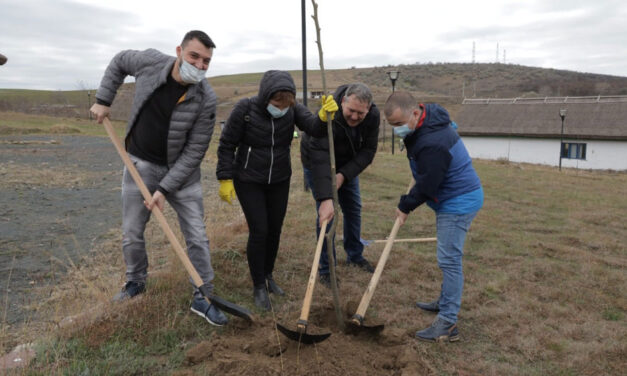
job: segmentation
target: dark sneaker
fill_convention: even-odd
[[[255,287],[253,292],[254,304],[261,309],[267,311],[271,311],[271,305],[266,286],[262,285],[258,287]]]
[[[456,323],[451,323],[443,319],[438,316],[432,324],[431,326],[423,330],[416,332],[415,337],[416,338],[423,341],[434,342],[454,342],[459,340],[459,335]]]
[[[120,292],[113,297],[113,301],[121,301],[129,299],[134,297],[145,292],[145,284],[141,282],[128,281],[123,287]]]
[[[267,276],[266,279],[267,288],[270,293],[273,293],[281,296],[285,295],[285,293],[276,283],[273,279],[272,276]]]
[[[319,280],[321,284],[330,289],[331,289],[331,283],[330,274],[320,274],[319,276]],[[339,277],[338,279],[336,276],[336,283],[339,288],[340,282]]]
[[[432,302],[427,303],[423,302],[416,302],[416,307],[417,307],[423,310],[436,313],[440,311],[439,305],[439,301],[437,300]]]
[[[375,270],[371,264],[365,259],[362,260],[358,262],[348,262],[347,264],[350,266],[354,266],[359,268],[369,273],[374,273]]]
[[[211,324],[217,326],[222,326],[228,323],[228,319],[225,314],[221,311],[213,304],[209,304],[205,298],[194,298],[191,305],[190,310],[200,316],[204,318]]]

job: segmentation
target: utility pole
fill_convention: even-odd
[[[303,88],[303,105],[307,108],[307,91],[307,72],[306,33],[306,4],[305,0],[301,0],[301,14],[302,36],[302,66]],[[307,179],[303,176],[304,191],[306,192],[309,191],[309,187],[307,183]],[[301,137],[301,142],[303,142],[302,139]]]

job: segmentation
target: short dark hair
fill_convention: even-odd
[[[181,43],[181,47],[184,48],[189,41],[196,39],[202,43],[205,47],[210,48],[216,48],[216,46],[212,40],[205,32],[198,30],[193,30],[186,33]]]
[[[403,113],[407,113],[412,110],[417,106],[417,102],[415,98],[408,92],[404,91],[397,91],[390,95],[387,100],[384,106],[384,111],[386,118],[392,115],[396,108],[400,108]]]

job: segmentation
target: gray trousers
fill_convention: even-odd
[[[215,276],[211,264],[209,243],[204,222],[204,212],[201,183],[199,181],[169,194],[165,197],[177,214],[181,230],[185,238],[189,259],[206,285],[212,290],[211,282]],[[122,190],[123,212],[123,253],[126,265],[126,281],[143,282],[147,279],[148,260],[145,245],[144,232],[151,213],[143,204],[144,198],[129,172],[125,167],[123,175]],[[147,187],[150,192],[156,191],[159,183],[168,171],[167,167],[154,164],[131,155],[129,155]],[[194,295],[199,297],[200,293],[196,290]]]

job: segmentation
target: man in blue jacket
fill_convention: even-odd
[[[415,333],[416,339],[433,342],[446,341],[454,342],[459,339],[457,323],[463,287],[463,274],[462,265],[463,247],[466,235],[472,221],[483,204],[483,190],[479,179],[472,165],[472,161],[462,141],[451,124],[448,112],[437,104],[419,104],[409,92],[395,92],[386,101],[384,112],[389,124],[394,127],[395,134],[402,138],[405,144],[412,174],[416,183],[408,194],[401,196],[397,209],[397,217],[403,225],[409,213],[425,202],[436,212],[437,254],[438,265],[444,274],[439,298],[429,303],[417,302],[417,307],[438,314],[431,326]]]

